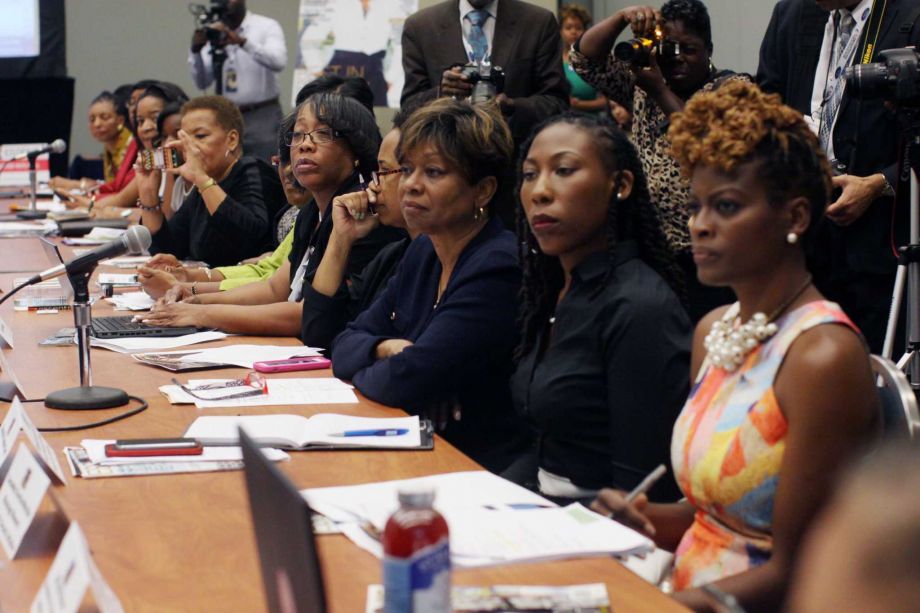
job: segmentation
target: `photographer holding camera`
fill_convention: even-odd
[[[561,63],[561,45],[558,25],[552,13],[522,0],[448,0],[416,12],[406,20],[402,34],[403,64],[405,80],[400,103],[404,107],[416,104],[420,100],[438,96],[470,97],[476,84],[482,83],[479,90],[483,95],[477,98],[481,102],[490,96],[497,101],[511,129],[515,142],[521,142],[541,120],[567,109],[569,88]]]
[[[839,190],[826,210],[828,220],[815,240],[815,281],[827,298],[840,304],[861,330],[875,354],[881,351],[885,332],[897,262],[891,245],[906,244],[907,206],[896,207],[893,188],[898,184],[899,130],[896,113],[882,97],[857,96],[844,84],[846,67],[879,61],[880,51],[920,44],[920,30],[915,23],[920,12],[920,0],[782,0],[776,5],[761,47],[757,81],[764,90],[781,94],[785,103],[801,112],[816,131],[832,165],[834,186]],[[907,188],[902,193],[906,204]]]
[[[687,205],[690,199],[689,186],[680,174],[678,163],[672,156],[666,134],[670,114],[681,110],[686,102],[695,92],[714,89],[728,79],[748,79],[729,70],[716,70],[711,59],[713,49],[709,13],[701,0],[669,0],[659,10],[649,6],[631,6],[621,10],[588,29],[569,53],[570,64],[582,78],[601,92],[633,112],[631,139],[636,147],[646,175],[652,203],[657,207],[663,230],[683,272],[687,291],[687,311],[694,322],[717,306],[733,301],[732,294],[723,288],[706,287],[699,283],[690,248]],[[617,39],[626,28],[631,28],[634,39],[614,46]]]
[[[209,7],[195,5],[189,6],[198,19],[200,27],[193,34],[189,61],[192,77],[197,87],[203,90],[215,82],[214,57],[220,62],[225,53],[221,74],[222,94],[236,104],[242,113],[245,125],[245,136],[243,147],[245,154],[268,161],[276,148],[276,132],[282,116],[277,76],[285,67],[287,60],[286,45],[281,25],[273,19],[247,11],[245,0],[212,0]]]

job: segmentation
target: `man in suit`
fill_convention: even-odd
[[[761,47],[757,81],[764,90],[779,93],[787,104],[802,112],[814,128],[832,165],[835,194],[827,209],[828,221],[818,232],[814,259],[817,283],[827,297],[838,302],[862,330],[874,352],[881,350],[897,263],[891,246],[906,243],[908,189],[899,189],[895,207],[894,188],[899,186],[898,160],[900,131],[896,113],[886,106],[884,99],[857,98],[846,89],[844,71],[848,65],[878,61],[878,51],[920,44],[920,28],[914,24],[920,12],[920,0],[782,0],[776,5]]]
[[[413,14],[405,22],[402,38],[403,66],[406,78],[401,97],[401,106],[417,104],[425,99],[440,96],[468,97],[473,86],[460,75],[459,69],[451,66],[482,62],[501,67],[505,73],[504,92],[497,98],[517,143],[528,136],[532,127],[545,118],[564,111],[568,107],[569,88],[563,69],[559,28],[554,16],[549,11],[520,0],[447,0]]]

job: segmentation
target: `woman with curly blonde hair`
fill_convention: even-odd
[[[673,430],[671,453],[674,475],[687,501],[671,505],[655,505],[641,499],[629,505],[618,491],[604,490],[594,505],[653,535],[658,546],[675,552],[673,579],[678,599],[695,610],[710,610],[712,599],[739,601],[747,611],[779,609],[802,535],[828,497],[835,474],[876,430],[877,403],[865,345],[856,328],[836,304],[826,301],[811,283],[804,248],[824,211],[830,190],[829,167],[816,139],[798,113],[750,83],[736,82],[694,97],[672,123],[669,134],[675,154],[691,184],[690,228],[693,253],[701,283],[732,288],[739,301],[703,317],[695,333],[691,363],[693,387]]]

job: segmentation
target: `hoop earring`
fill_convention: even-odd
[[[795,245],[798,241],[799,237],[796,233],[792,232],[791,232],[787,234],[786,238],[786,242],[790,245]]]

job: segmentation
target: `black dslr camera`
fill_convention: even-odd
[[[213,46],[223,46],[225,43],[226,34],[213,28],[212,26],[223,21],[227,14],[228,8],[228,0],[211,0],[209,5],[197,4],[189,4],[189,10],[195,18],[196,22],[196,29],[203,29],[206,33],[208,40]]]
[[[488,102],[495,99],[503,91],[505,82],[505,75],[501,67],[487,64],[477,64],[469,63],[461,67],[461,73],[473,86],[469,99],[472,104],[479,104]]]
[[[676,57],[680,52],[679,43],[664,38],[664,35],[660,28],[655,30],[653,38],[636,38],[619,43],[614,48],[614,56],[619,60],[632,63],[637,66],[646,67],[650,65],[652,51],[656,49],[659,59]]]
[[[920,54],[912,47],[886,50],[879,52],[880,61],[875,63],[854,65],[845,70],[846,92],[854,97],[864,99],[883,99],[899,106],[915,108],[920,106]]]

